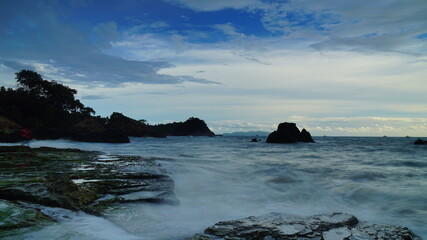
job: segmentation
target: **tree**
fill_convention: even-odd
[[[59,83],[55,81],[48,81],[43,79],[41,75],[36,72],[29,70],[22,70],[16,74],[16,78],[18,85],[18,90],[24,91],[45,102],[51,107],[52,107],[58,111],[63,111],[69,113],[95,114],[95,112],[92,108],[86,107],[77,99],[76,100],[74,94],[77,94],[77,90],[70,88]]]

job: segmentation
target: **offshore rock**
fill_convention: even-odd
[[[416,145],[427,145],[427,141],[421,139],[417,139],[414,143]]]
[[[277,130],[269,134],[267,138],[266,142],[271,143],[286,143],[307,142],[314,142],[309,132],[304,129],[300,132],[295,123],[291,123],[285,122],[284,123],[280,123]]]
[[[220,222],[206,229],[203,234],[197,234],[191,240],[217,240],[221,239],[234,240],[337,240],[386,240],[390,239],[401,240],[419,240],[420,238],[415,235],[407,228],[396,226],[359,223],[357,218],[351,215],[343,213],[337,213],[309,216],[311,217],[303,217],[276,213],[273,213],[262,216],[256,217],[250,217],[236,220]]]
[[[210,130],[205,122],[198,118],[192,117],[184,122],[177,122],[165,124],[161,124],[152,126],[150,126],[153,131],[167,136],[207,136],[212,137],[216,135]]]

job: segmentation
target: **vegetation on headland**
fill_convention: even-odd
[[[40,139],[50,139],[67,138],[78,141],[95,142],[113,142],[120,143],[129,142],[129,136],[138,137],[163,137],[172,135],[177,136],[214,136],[204,121],[197,118],[191,118],[184,122],[177,122],[152,126],[148,125],[145,121],[138,121],[115,112],[109,117],[94,116],[95,111],[91,108],[84,105],[75,97],[77,90],[70,88],[55,81],[44,80],[41,75],[33,71],[23,70],[16,73],[17,87],[13,88],[0,87],[0,142],[17,142],[25,140],[29,137]],[[23,136],[19,132],[23,129],[31,129],[31,135]]]

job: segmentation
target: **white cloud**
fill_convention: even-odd
[[[238,32],[235,26],[231,23],[228,23],[224,24],[217,24],[213,26],[214,28],[219,30],[223,32],[223,33],[232,37],[245,37],[245,35],[243,34]]]
[[[291,0],[286,2],[271,2],[258,6],[254,9],[263,11],[262,21],[266,29],[275,32],[280,32],[291,38],[317,39],[318,43],[313,45],[316,49],[343,49],[362,51],[384,51],[399,52],[411,54],[427,54],[427,43],[415,37],[427,31],[427,4],[424,0],[406,1],[393,0],[381,1],[371,1],[367,0],[338,2],[331,0],[310,1],[306,0]]]

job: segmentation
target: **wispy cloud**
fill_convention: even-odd
[[[235,26],[231,23],[228,23],[224,24],[217,24],[213,25],[213,29],[214,28],[221,31],[225,34],[232,37],[245,37],[245,35],[241,33],[239,33]]]
[[[257,0],[232,0],[234,1],[226,0],[214,0],[216,1],[208,0],[169,0],[167,1],[177,2],[196,11],[215,11],[224,9],[228,8],[239,9],[244,8],[255,5],[261,4],[261,1]]]
[[[174,84],[186,82],[213,83],[203,79],[185,75],[177,76],[158,74],[159,69],[174,67],[170,63],[162,61],[136,61],[106,54],[102,49],[110,46],[111,42],[120,38],[116,23],[112,21],[101,23],[93,27],[93,34],[89,35],[72,24],[64,21],[54,4],[48,1],[42,2],[29,2],[1,1],[1,9],[9,9],[1,12],[0,23],[3,29],[0,33],[0,51],[2,64],[17,71],[24,68],[37,70],[47,77],[60,80],[67,76],[68,80],[83,81],[89,84],[99,82],[112,86],[128,82],[139,82],[153,84]],[[88,77],[72,77],[77,74]],[[49,67],[50,71],[46,71]]]
[[[427,5],[424,0],[406,1],[391,0],[387,1],[350,1],[338,3],[332,0],[309,1],[305,0],[299,1],[291,0],[286,2],[276,1],[262,5],[260,8],[263,13],[262,20],[265,27],[272,32],[281,33],[289,38],[317,39],[318,43],[311,45],[319,50],[332,49],[343,49],[362,51],[381,51],[398,52],[410,54],[427,54],[427,43],[416,37],[426,32],[427,28],[427,15],[422,13],[427,12]]]

